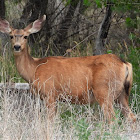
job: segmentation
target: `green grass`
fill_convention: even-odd
[[[137,89],[136,89],[139,94],[140,90],[140,48],[138,48],[130,47],[130,52],[128,56],[128,61],[132,63],[133,67],[133,73],[134,71],[133,78],[134,82],[137,86]]]

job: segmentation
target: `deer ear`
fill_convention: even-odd
[[[6,20],[4,20],[0,19],[0,30],[2,33],[6,33],[8,34],[12,31],[12,27],[11,29],[9,22]]]
[[[35,33],[39,31],[40,31],[41,27],[42,27],[42,23],[46,20],[46,15],[45,15],[39,19],[36,20],[32,23],[27,26],[24,30],[30,33],[30,34]]]

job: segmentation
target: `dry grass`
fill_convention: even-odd
[[[58,109],[56,117],[55,117],[53,125],[49,126],[50,131],[50,135],[52,140],[94,140],[92,139],[99,140],[114,140],[136,140],[140,139],[140,119],[139,121],[140,114],[137,114],[138,119],[135,130],[132,130],[131,125],[125,119],[121,119],[121,114],[116,108],[116,115],[117,119],[112,126],[108,126],[103,120],[103,116],[102,112],[97,104],[93,106],[88,106],[72,105],[68,103],[58,103]],[[46,138],[48,124],[47,121],[47,110],[44,104],[39,97],[34,97],[27,91],[11,91],[3,88],[0,92],[0,139],[7,140],[45,140]],[[133,100],[137,101],[135,100],[140,97],[136,95]],[[133,107],[133,101],[131,105],[135,111],[138,109]]]

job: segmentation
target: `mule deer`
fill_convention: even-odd
[[[102,108],[105,118],[110,122],[115,115],[113,107],[114,102],[120,103],[122,113],[130,120],[134,122],[136,121],[136,117],[132,112],[128,105],[128,99],[130,92],[132,84],[132,66],[130,63],[122,61],[120,58],[113,54],[107,54],[95,56],[79,57],[68,58],[62,57],[55,57],[35,58],[31,57],[28,51],[27,39],[29,35],[38,32],[41,28],[43,23],[46,19],[46,15],[36,20],[23,29],[13,29],[10,25],[8,21],[0,19],[0,32],[6,33],[10,35],[12,41],[16,67],[19,73],[23,79],[32,84],[34,89],[39,93],[42,99],[46,100],[46,104],[51,114],[55,114],[56,108],[56,100],[62,100],[66,97],[69,97],[69,99],[72,103],[87,104],[92,104],[97,101]]]

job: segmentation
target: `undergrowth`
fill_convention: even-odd
[[[67,103],[58,102],[58,109],[53,124],[49,128],[51,140],[110,140],[126,140],[133,139],[138,140],[140,137],[140,122],[138,119],[136,126],[136,130],[132,130],[131,123],[120,117],[120,112],[116,110],[116,115],[117,119],[114,121],[113,125],[109,126],[103,119],[103,114],[98,104],[92,106],[84,105],[74,105]],[[45,140],[46,138],[48,124],[47,117],[47,109],[44,102],[41,101],[39,95],[34,98],[32,96],[29,92],[6,90],[2,89],[4,90],[0,90],[0,139],[7,140]],[[133,105],[135,99],[133,99],[132,102]],[[138,118],[140,115],[138,113]]]

